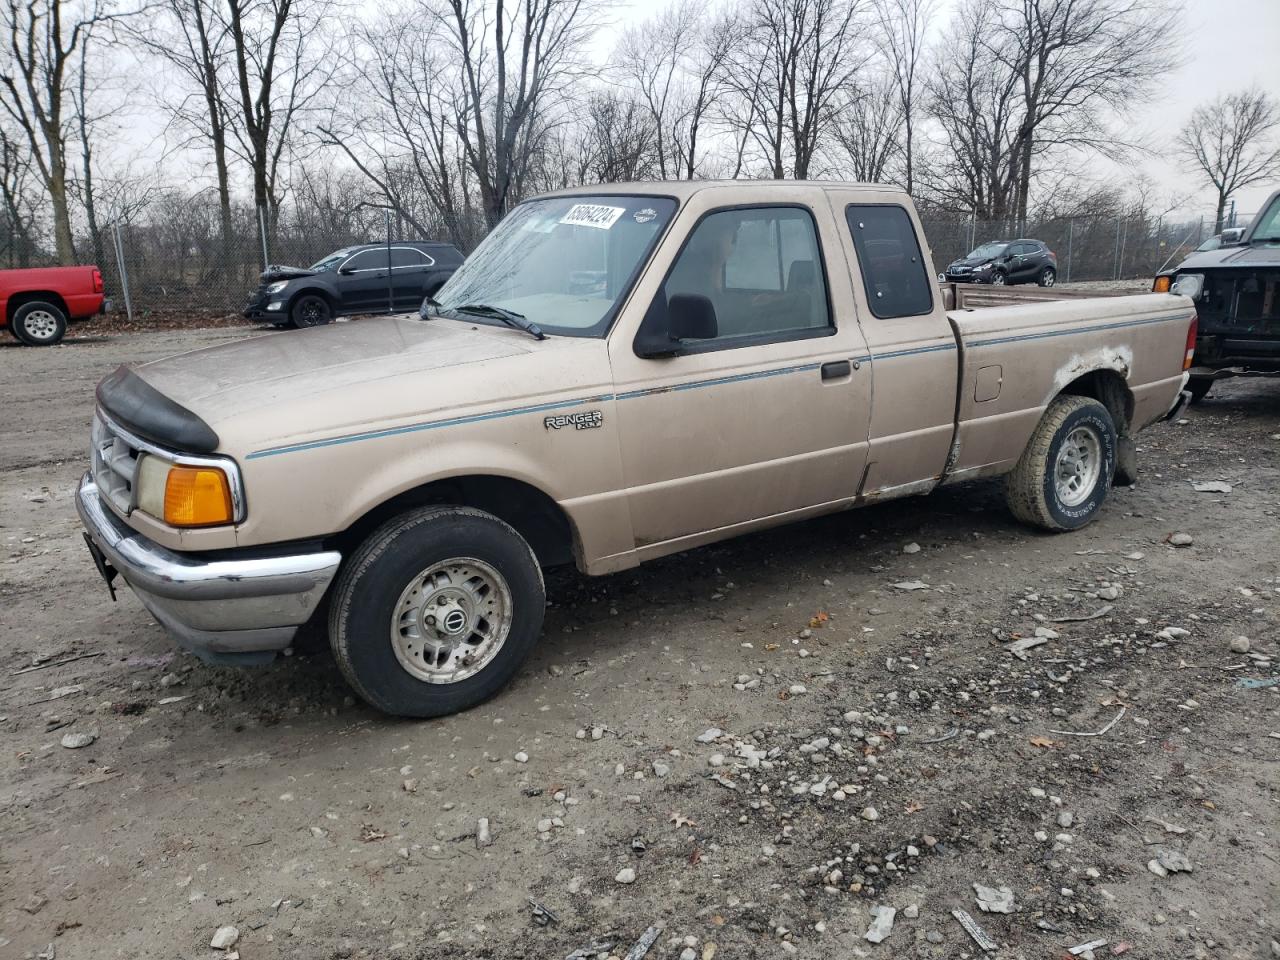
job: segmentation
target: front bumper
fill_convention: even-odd
[[[336,574],[342,556],[334,550],[226,559],[184,554],[166,549],[128,527],[103,503],[96,484],[88,474],[82,480],[77,493],[77,509],[88,534],[109,565],[123,577],[146,608],[182,647],[211,662],[265,662],[290,644],[298,628],[312,616]]]

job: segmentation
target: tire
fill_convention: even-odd
[[[67,327],[67,318],[61,309],[55,305],[44,301],[32,301],[19,306],[12,317],[11,330],[20,342],[29,346],[50,346],[59,343],[65,335]]]
[[[1187,389],[1191,395],[1190,403],[1197,404],[1203,400],[1210,392],[1216,381],[1208,377],[1192,377],[1188,380]]]
[[[1006,480],[1006,497],[1011,512],[1022,522],[1056,532],[1078,529],[1092,521],[1100,510],[1112,485],[1117,459],[1117,437],[1113,419],[1105,406],[1092,398],[1061,395],[1050,404],[1017,464]]]
[[[317,294],[304,294],[293,303],[290,312],[290,318],[294,327],[300,329],[329,324],[332,320],[332,309],[328,301],[324,297]]]
[[[541,630],[545,609],[545,589],[542,573],[530,546],[512,527],[492,515],[471,508],[431,506],[404,513],[375,531],[348,561],[335,587],[329,620],[330,643],[343,676],[362,699],[384,713],[422,718],[449,714],[470,708],[492,697],[510,681],[533,648]],[[441,648],[467,652],[460,657],[442,656],[437,663],[428,658]],[[461,620],[449,638],[446,620]],[[480,652],[480,661],[469,661],[472,650]],[[489,593],[470,592],[488,586]]]
[[[990,282],[992,285],[999,286],[1004,286],[1008,284],[1008,281],[1005,273],[1001,271],[995,271],[992,275]]]
[[[1038,276],[1037,283],[1040,287],[1054,287],[1056,283],[1056,270],[1052,267],[1045,267]]]

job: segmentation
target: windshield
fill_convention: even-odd
[[[528,201],[513,209],[434,296],[445,313],[470,305],[496,307],[522,315],[551,335],[603,337],[617,308],[676,208],[674,200],[653,196],[578,196]],[[501,322],[464,311],[463,316],[483,322]]]
[[[1280,242],[1280,195],[1276,195],[1264,211],[1258,215],[1257,223],[1250,238],[1251,242]]]
[[[310,266],[309,269],[316,272],[329,272],[334,270],[345,260],[350,256],[350,250],[344,249],[332,253],[316,263]]]
[[[1006,243],[994,242],[988,242],[978,247],[968,254],[968,258],[992,259],[1002,254],[1006,249],[1008,245]]]

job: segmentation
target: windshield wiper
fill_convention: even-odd
[[[451,308],[458,312],[464,312],[494,318],[513,328],[525,331],[539,341],[547,338],[538,325],[530,321],[523,315],[500,307],[484,304],[466,304]]]

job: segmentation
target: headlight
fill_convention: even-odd
[[[138,508],[174,527],[198,527],[233,523],[234,513],[230,482],[226,472],[214,466],[189,466],[174,464],[154,455],[146,454],[139,461],[135,478]]]
[[[266,293],[270,295],[276,294],[284,290],[288,286],[288,281],[279,281],[271,284],[266,287]]]

